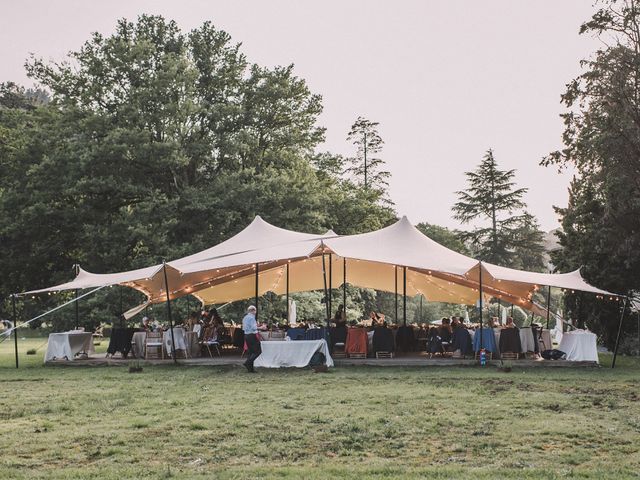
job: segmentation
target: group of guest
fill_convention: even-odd
[[[440,326],[433,326],[429,328],[426,337],[426,347],[427,351],[430,355],[437,354],[442,354],[450,352],[463,356],[472,351],[472,341],[470,333],[465,326],[461,317],[454,317],[448,318],[446,317],[441,320]]]

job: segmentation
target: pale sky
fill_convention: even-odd
[[[22,67],[30,52],[46,59],[62,60],[68,51],[78,49],[93,31],[111,34],[118,18],[134,19],[141,13],[160,14],[177,21],[183,30],[193,29],[208,19],[231,34],[251,62],[267,66],[295,64],[295,73],[306,80],[312,91],[323,96],[324,111],[319,123],[327,128],[327,139],[323,149],[349,155],[353,151],[345,138],[350,126],[359,114],[379,123],[385,146],[382,156],[392,174],[390,193],[400,215],[407,215],[415,223],[422,221],[458,228],[450,209],[456,200],[455,191],[464,187],[464,172],[477,166],[488,147],[493,149],[501,168],[517,169],[516,182],[530,189],[526,200],[545,231],[559,226],[552,205],[565,206],[570,175],[537,165],[544,155],[561,146],[560,96],[566,84],[580,72],[579,62],[598,47],[596,40],[576,34],[581,23],[593,14],[592,0],[461,0],[457,1],[255,0],[150,1],[23,0],[4,3],[0,20],[0,80],[30,85]]]

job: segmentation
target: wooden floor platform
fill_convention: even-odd
[[[415,354],[398,356],[388,359],[378,359],[374,358],[356,359],[346,358],[334,359],[335,367],[365,366],[372,367],[468,367],[477,365],[477,361],[473,359],[429,358],[424,354]],[[98,354],[86,359],[77,359],[73,361],[59,360],[47,362],[46,366],[84,366],[89,367],[112,366],[127,366],[138,361],[144,365],[170,365],[174,363],[172,359],[156,360],[137,360],[131,357],[126,359],[119,356],[107,357]],[[576,362],[561,360],[524,359],[511,361],[512,368],[538,368],[542,367],[557,368],[587,368],[600,367],[596,362]],[[209,358],[205,357],[184,359],[179,357],[177,364],[188,366],[241,366],[245,359],[237,355],[224,355],[220,357]],[[489,360],[486,364],[497,367],[501,366],[500,360]]]

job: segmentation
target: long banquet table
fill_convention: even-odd
[[[287,367],[296,367],[301,368],[307,366],[313,354],[319,351],[325,355],[326,359],[326,365],[330,367],[334,366],[326,340],[323,339],[319,340],[276,341],[261,342],[262,354],[255,360],[254,367],[276,368]]]
[[[80,331],[71,331],[67,332],[50,333],[44,360],[45,362],[57,359],[66,359],[72,361],[76,354],[83,352],[90,354],[95,352],[92,333]]]

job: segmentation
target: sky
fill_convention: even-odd
[[[414,224],[423,221],[453,228],[461,227],[451,214],[457,191],[465,187],[464,172],[474,169],[490,147],[501,169],[515,169],[518,186],[529,188],[525,201],[545,231],[559,226],[553,206],[566,206],[571,172],[558,173],[556,168],[539,166],[540,159],[561,146],[562,122],[559,116],[564,110],[559,100],[566,84],[580,73],[580,60],[589,56],[598,46],[596,39],[578,35],[579,26],[593,14],[592,0],[365,0],[334,0],[312,1],[288,0],[173,0],[88,2],[84,0],[23,0],[4,3],[0,20],[0,80],[32,85],[23,68],[30,54],[54,61],[62,61],[69,51],[77,50],[92,32],[113,33],[117,18],[133,19],[142,13],[159,14],[175,20],[185,32],[208,20],[231,35],[251,62],[267,66],[295,64],[295,73],[306,80],[312,92],[322,95],[324,110],[318,123],[328,129],[322,149],[351,156],[354,147],[345,141],[348,130],[359,115],[378,122],[385,146],[381,156],[391,173],[390,194],[399,215],[407,215]]]

